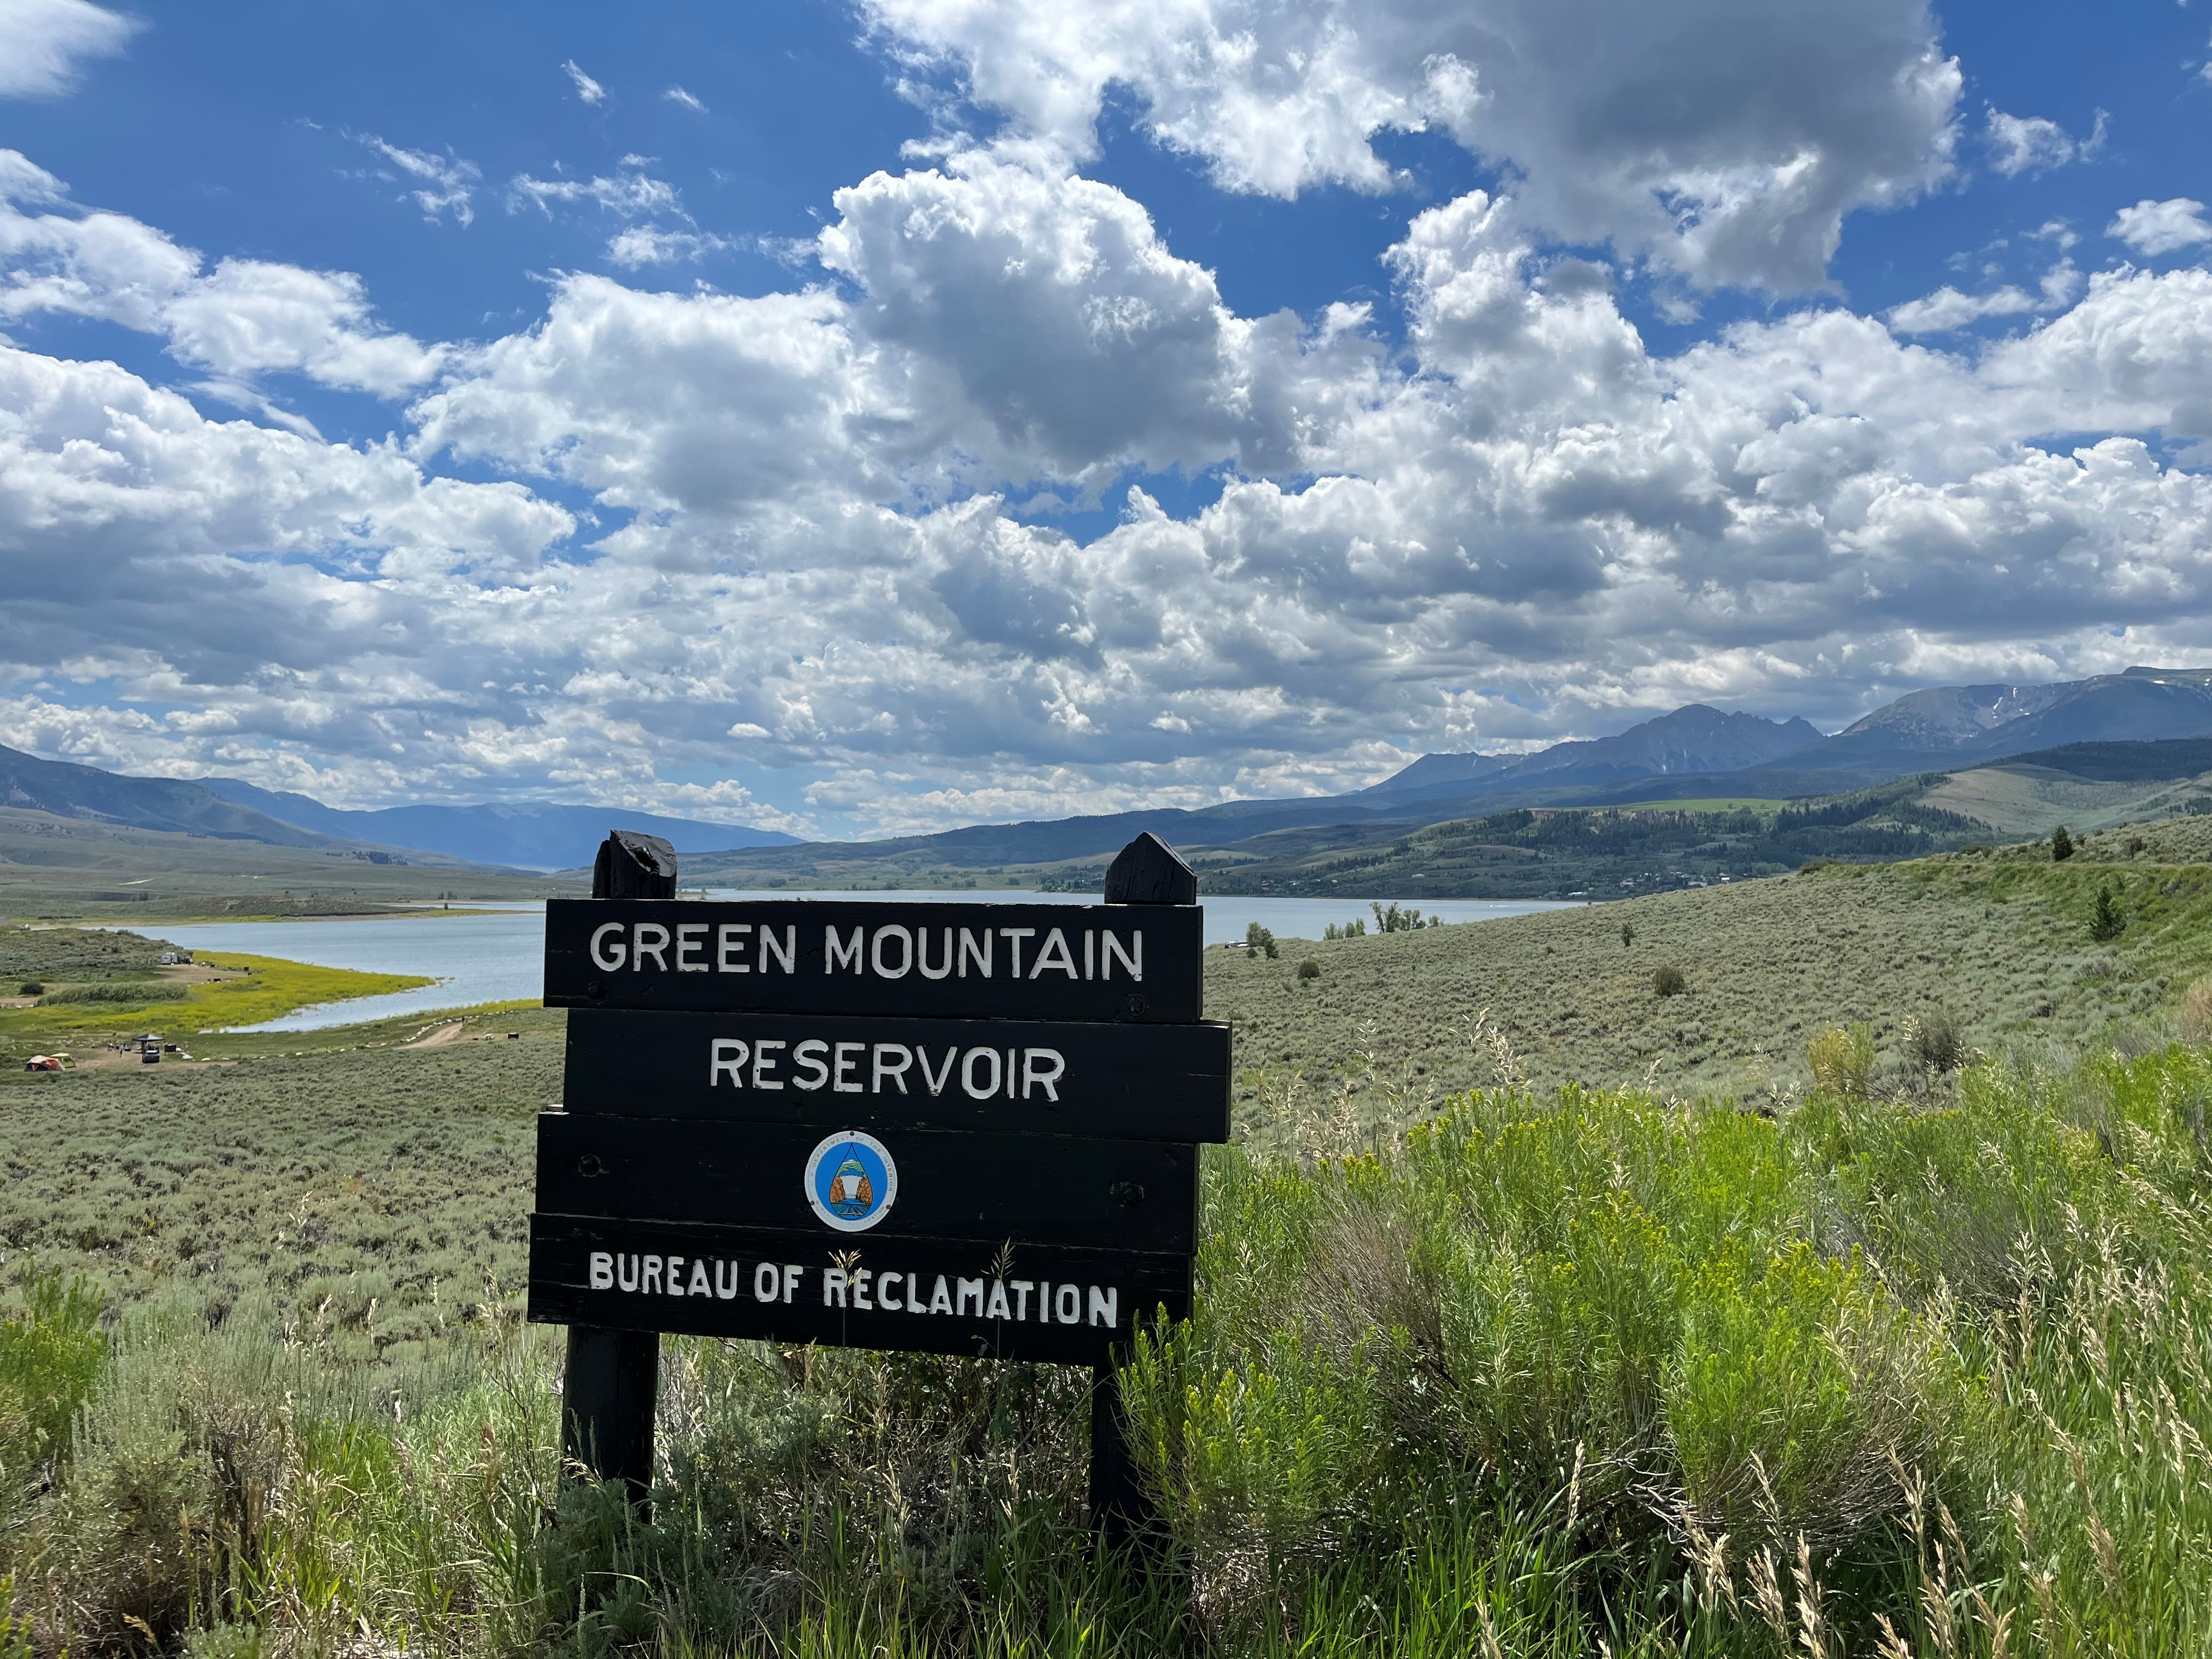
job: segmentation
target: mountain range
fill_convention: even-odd
[[[1565,742],[1533,754],[1428,753],[1377,785],[1351,793],[965,828],[877,842],[804,843],[776,832],[601,808],[564,805],[409,805],[358,811],[219,776],[193,781],[124,776],[0,748],[0,805],[137,828],[300,848],[375,848],[420,863],[459,862],[544,870],[580,867],[611,827],[665,835],[684,855],[687,877],[783,879],[836,870],[955,870],[1085,862],[1106,856],[1146,829],[1187,848],[1232,848],[1285,834],[1351,844],[1401,835],[1412,827],[1521,806],[1606,805],[1709,797],[1787,799],[1866,787],[1912,774],[1954,771],[2063,745],[2212,738],[2212,671],[2132,667],[2122,673],[2051,684],[1941,687],[1906,695],[1829,737],[1801,719],[1775,720],[1692,704],[1604,738]]]
[[[188,781],[120,775],[74,763],[47,761],[0,745],[0,807],[117,826],[302,848],[371,849],[403,862],[552,870],[586,864],[610,829],[637,830],[669,837],[681,853],[793,844],[794,838],[777,832],[581,805],[419,805],[361,811],[331,808],[302,794],[267,791],[241,781],[217,778]]]
[[[669,839],[679,854],[796,844],[796,838],[783,833],[601,807],[552,805],[413,805],[368,810],[334,809],[298,793],[268,791],[242,781],[210,776],[198,785],[218,798],[283,822],[326,835],[404,849],[421,849],[482,864],[546,871],[587,864],[611,829],[654,834]]]

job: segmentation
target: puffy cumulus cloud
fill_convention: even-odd
[[[1656,258],[1705,283],[1748,283],[1785,291],[1819,286],[1848,212],[1905,200],[1950,173],[1960,71],[1943,53],[1926,0],[1882,0],[1841,8],[1814,0],[1701,0],[1662,8],[1609,0],[1389,0],[1358,7],[1275,0],[1188,0],[1143,9],[1090,0],[1043,9],[1013,0],[871,0],[877,27],[921,61],[952,64],[971,96],[1075,157],[1090,154],[1108,88],[1129,88],[1158,142],[1205,159],[1224,187],[1290,196],[1318,183],[1382,190],[1393,179],[1371,143],[1383,131],[1438,130],[1521,179],[1524,209],[1554,236]]]
[[[928,404],[958,414],[955,441],[981,455],[994,477],[1097,480],[1133,465],[1158,471],[1232,460],[1254,471],[1294,466],[1304,423],[1329,421],[1371,389],[1373,349],[1356,331],[1334,326],[1310,333],[1294,314],[1240,319],[1223,305],[1212,273],[1167,250],[1145,209],[1118,189],[980,150],[953,155],[944,169],[876,175],[836,195],[841,220],[820,234],[821,261],[862,289],[853,325],[869,339],[897,349],[921,367]]]
[[[140,27],[136,21],[83,0],[0,0],[0,97],[53,96],[70,90],[84,61],[118,52]]]
[[[27,727],[152,770],[225,770],[347,801],[556,793],[844,832],[1356,787],[1424,746],[1516,744],[1605,731],[1692,699],[1844,723],[1877,686],[2086,672],[2194,653],[2212,603],[2212,484],[2146,441],[2212,438],[2212,273],[2053,270],[2012,337],[1936,350],[1893,325],[1826,303],[1738,325],[1674,355],[1655,353],[1617,304],[1607,265],[1561,256],[1525,198],[1477,191],[1419,213],[1387,258],[1408,330],[1390,350],[1356,307],[1312,319],[1239,317],[1127,196],[1005,146],[866,179],[838,197],[818,285],[754,295],[644,293],[599,275],[562,278],[530,329],[444,355],[407,411],[404,442],[344,447],[198,412],[117,368],[0,350],[0,550],[12,579],[0,646],[43,709]],[[58,231],[27,278],[173,330],[179,349],[251,366],[311,360],[312,319],[368,303],[357,285],[243,262],[215,269],[123,220],[106,264]],[[1024,515],[1015,485],[1041,478],[1098,493],[1125,468],[1218,470],[1218,495],[1188,514],[1130,487],[1117,524],[1079,538]],[[56,186],[15,169],[17,199],[69,228]],[[222,281],[204,313],[172,313],[182,286]],[[555,488],[591,498],[584,523],[546,499]]]
[[[201,256],[140,222],[109,212],[75,210],[61,182],[14,151],[0,151],[0,321],[50,310],[100,319],[140,331],[165,335],[179,361],[240,383],[270,372],[299,373],[325,385],[393,396],[432,378],[445,351],[377,327],[358,276],[252,260],[225,259],[206,270]]]
[[[2134,206],[2120,210],[2108,227],[2106,234],[2123,241],[2143,257],[2158,257],[2212,240],[2212,226],[2204,220],[2204,204],[2183,197],[2162,201],[2144,198]]]

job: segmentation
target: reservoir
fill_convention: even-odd
[[[307,1030],[501,1001],[537,1000],[543,990],[544,918],[541,905],[492,908],[489,914],[450,915],[439,913],[366,919],[148,926],[146,932],[220,961],[224,951],[281,957],[327,967],[431,976],[439,982],[410,991],[313,1006],[249,1030]],[[1320,939],[1327,925],[1374,921],[1365,900],[1215,896],[1203,899],[1205,941],[1208,946],[1241,942],[1255,921],[1284,939]],[[1097,895],[1039,893],[1011,890],[878,892],[709,890],[705,896],[718,899],[989,902],[1097,903]],[[1575,906],[1554,902],[1431,899],[1401,902],[1455,925]]]

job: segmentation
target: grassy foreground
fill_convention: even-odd
[[[203,1073],[75,1076],[15,1092],[0,1122],[0,1232],[15,1284],[0,1329],[0,1569],[36,1650],[267,1654],[469,1653],[1495,1655],[2191,1654],[2212,1648],[2212,1192],[2203,1140],[2212,1054],[2183,1041],[2019,1047],[1882,1099],[1829,1091],[1781,1101],[1772,1118],[1646,1090],[1478,1091],[1409,1134],[1309,1121],[1209,1161],[1199,1318],[1147,1345],[1125,1376],[1137,1437],[1172,1532],[1169,1571],[1149,1580],[1091,1556],[1082,1510],[1085,1376],[1061,1369],[672,1340],[664,1346],[661,1489],[651,1526],[557,1479],[557,1335],[516,1322],[531,1115],[553,1092],[560,1046],[550,1025],[510,1042],[251,1063]]]

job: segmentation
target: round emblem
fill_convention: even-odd
[[[841,1231],[860,1231],[872,1227],[888,1213],[897,1193],[897,1167],[888,1149],[872,1136],[858,1131],[844,1131],[824,1139],[812,1151],[805,1170],[804,1186],[809,1205],[823,1224]]]

